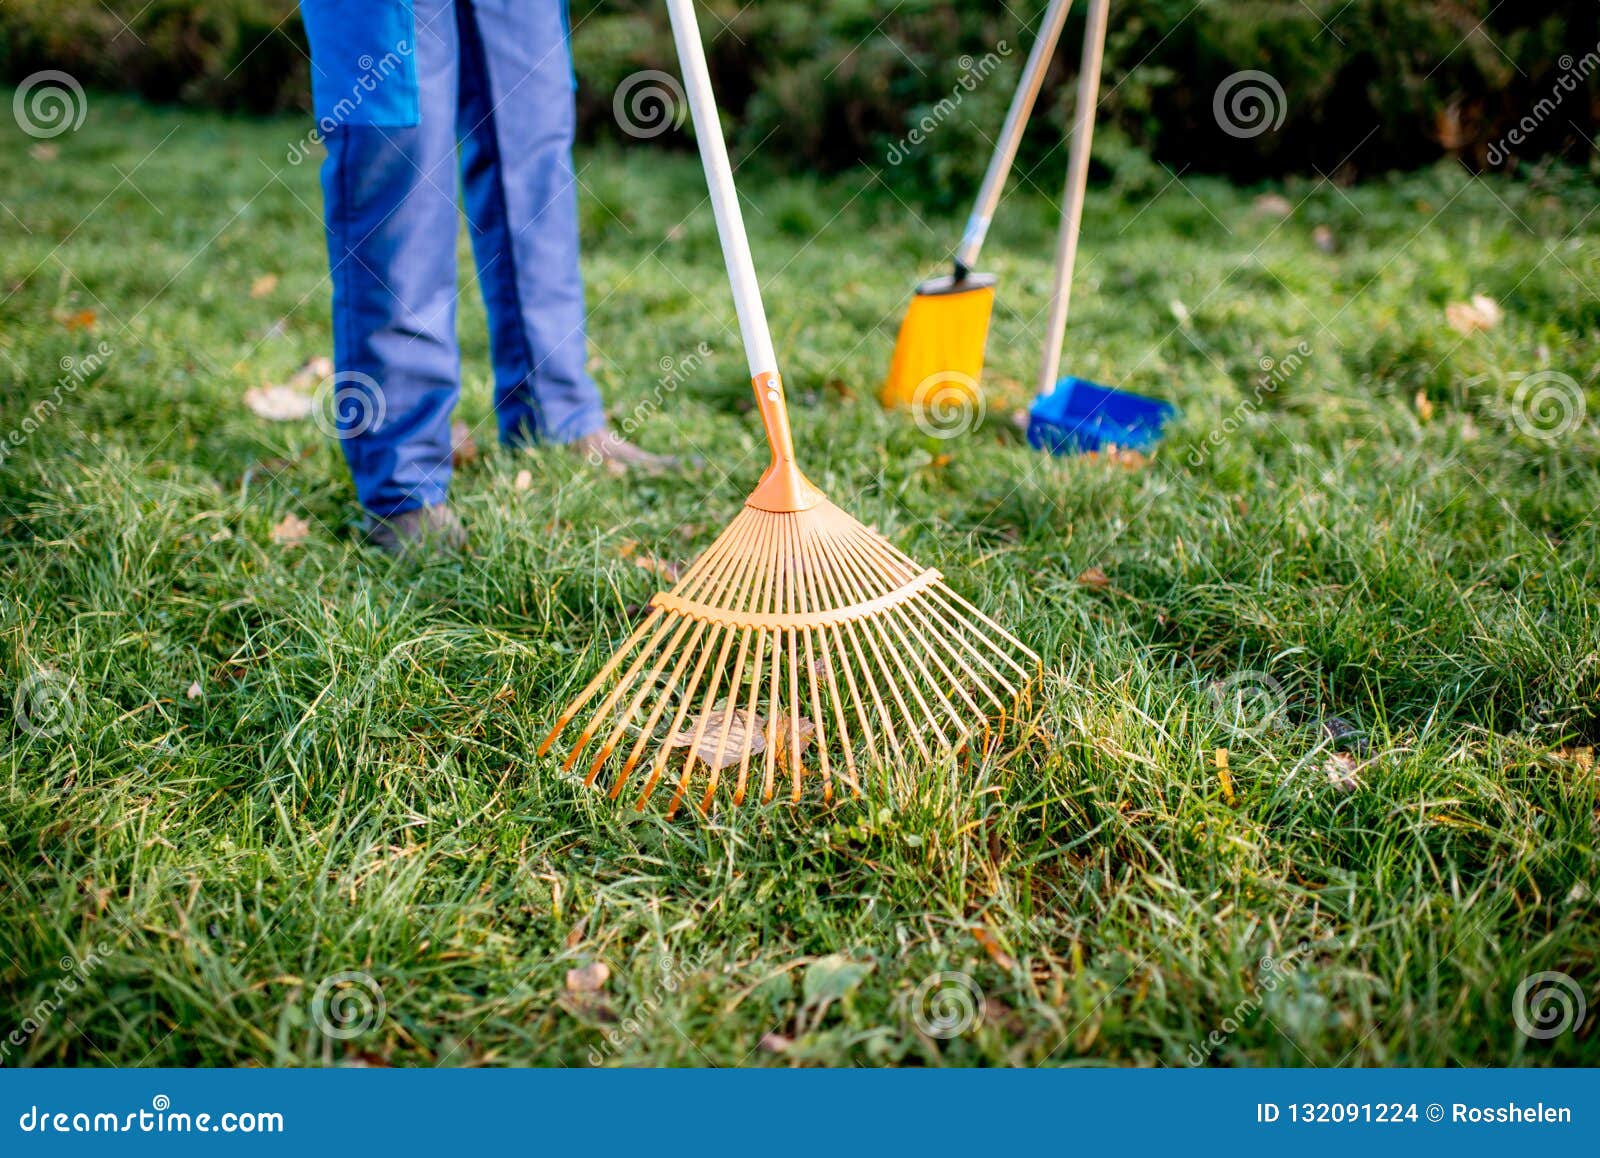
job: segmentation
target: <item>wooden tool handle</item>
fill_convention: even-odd
[[[1056,250],[1054,280],[1043,359],[1038,380],[1038,391],[1042,396],[1053,391],[1059,372],[1084,202],[1108,17],[1109,0],[1089,0],[1067,179],[1065,184],[1063,214]]]
[[[957,281],[974,268],[1018,148],[1023,130],[1028,120],[1073,0],[1052,0],[1042,20],[974,206],[955,257]]]
[[[692,116],[756,398],[773,457],[773,468],[768,474],[792,475],[798,496],[800,478],[794,466],[793,442],[779,371],[718,114],[692,0],[666,0]]]

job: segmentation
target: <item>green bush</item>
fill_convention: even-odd
[[[1287,172],[1352,175],[1417,166],[1454,153],[1476,167],[1559,152],[1588,158],[1600,113],[1600,16],[1592,0],[1245,0],[1121,0],[1113,7],[1103,107],[1105,156],[1120,180],[1148,181],[1131,152],[1140,150],[1175,169],[1219,171],[1247,179]],[[710,64],[739,147],[755,147],[795,167],[828,170],[867,163],[908,194],[935,201],[963,196],[982,168],[1045,0],[1008,5],[957,4],[950,0],[762,0],[701,0]],[[260,113],[309,106],[303,35],[292,0],[9,0],[0,10],[0,74],[15,81],[39,69],[59,67],[89,85],[132,89],[151,98]],[[659,0],[570,0],[583,134],[622,139],[612,100],[621,82],[642,69],[677,71],[665,7]],[[1021,158],[1025,171],[1059,144],[1068,116],[1084,5],[1075,10]],[[1275,130],[1231,135],[1219,126],[1214,105],[1228,80],[1246,69],[1268,74],[1284,95],[1267,92]],[[1555,93],[1559,107],[1538,119],[1524,144],[1507,150],[1506,135]],[[687,147],[687,136],[668,132],[653,142]],[[924,146],[912,140],[928,124]]]
[[[87,86],[133,91],[157,101],[177,101],[260,114],[309,107],[309,84],[303,34],[290,0],[103,0],[8,0],[0,10],[0,75],[14,82],[42,69],[60,69]]]

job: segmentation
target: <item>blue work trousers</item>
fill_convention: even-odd
[[[579,265],[576,191],[571,159],[575,114],[566,0],[300,0],[311,51],[316,120],[328,153],[321,173],[333,290],[334,347],[343,448],[362,504],[380,518],[445,500],[451,472],[450,415],[459,395],[459,351],[456,337],[458,178],[489,322],[498,430],[505,443],[568,442],[604,428],[602,402],[587,371],[584,297]]]

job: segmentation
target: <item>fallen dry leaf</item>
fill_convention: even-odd
[[[188,699],[192,700],[200,698],[203,693],[201,685],[197,682],[192,682],[186,691],[186,695]]]
[[[1556,758],[1574,763],[1580,771],[1592,772],[1596,769],[1594,747],[1586,746],[1581,747],[1570,747],[1557,750],[1553,754]]]
[[[97,318],[95,311],[84,309],[63,316],[59,319],[62,326],[69,330],[89,329],[95,325]]]
[[[310,416],[314,407],[314,401],[311,396],[285,385],[264,385],[246,390],[243,400],[246,406],[258,416],[273,421],[292,421],[304,419]]]
[[[1342,791],[1348,792],[1354,790],[1358,785],[1358,765],[1356,759],[1347,752],[1335,752],[1329,756],[1322,766],[1330,784]]]
[[[718,710],[687,722],[685,729],[670,736],[665,744],[670,748],[694,746],[689,759],[697,759],[709,767],[720,769],[739,763],[746,751],[753,757],[766,750],[765,721],[759,714],[752,718],[748,711],[738,708],[731,710]],[[695,744],[696,732],[701,733],[699,743]],[[700,726],[702,717],[704,721],[703,731]]]
[[[1447,323],[1459,333],[1469,336],[1477,332],[1493,330],[1502,321],[1503,311],[1496,301],[1484,294],[1477,294],[1468,302],[1457,302],[1448,304],[1445,311]]]
[[[674,561],[664,560],[650,555],[640,555],[633,558],[635,565],[656,575],[670,583],[676,583],[684,570],[683,564]]]
[[[533,477],[530,470],[524,469],[518,472],[513,482],[513,488],[518,491],[526,491],[530,490],[533,484]]]
[[[1100,453],[1108,465],[1120,467],[1127,470],[1140,470],[1148,464],[1148,457],[1139,451],[1120,448],[1113,444],[1106,444]]]
[[[1431,421],[1435,411],[1434,404],[1427,396],[1424,390],[1419,389],[1416,393],[1414,400],[1414,406],[1420,420],[1424,423]]]
[[[1293,211],[1294,207],[1287,197],[1280,194],[1271,192],[1262,194],[1255,198],[1253,207],[1256,212],[1268,216],[1283,218],[1289,216]]]
[[[288,513],[271,529],[271,537],[273,542],[285,547],[292,547],[303,543],[310,535],[310,528],[307,522],[292,513]]]
[[[798,735],[798,745],[794,755],[796,759],[801,758],[814,739],[816,728],[814,722],[807,716],[794,717],[794,729]],[[777,759],[786,761],[789,755],[786,751],[791,732],[788,722],[779,721],[776,731],[775,750]]]
[[[935,456],[929,463],[929,467],[933,469],[941,469],[948,466],[953,460],[953,455],[946,453]]]
[[[1111,586],[1109,578],[1100,567],[1090,567],[1081,572],[1076,578],[1076,582],[1096,590],[1103,590]]]
[[[980,924],[973,927],[973,936],[984,949],[999,968],[1008,972],[1016,968],[1016,960],[1004,950],[995,936],[985,925]]]
[[[30,147],[29,153],[36,161],[47,162],[55,160],[59,155],[59,148],[56,144],[48,142],[40,142]]]
[[[1312,234],[1313,243],[1320,252],[1332,255],[1337,249],[1337,241],[1331,228],[1324,224],[1315,227]]]
[[[249,292],[252,299],[261,299],[271,294],[278,285],[278,275],[274,273],[268,273],[257,277],[253,281]]]
[[[1235,803],[1234,787],[1229,764],[1229,750],[1225,748],[1216,748],[1214,752],[1214,761],[1225,802],[1230,805]]]
[[[565,983],[567,991],[573,993],[595,993],[601,990],[609,979],[610,973],[609,967],[603,961],[595,961],[585,965],[570,969],[566,972]]]
[[[758,1044],[758,1048],[768,1053],[785,1053],[792,1045],[792,1039],[782,1034],[775,1032],[768,1032],[762,1036]]]
[[[313,385],[333,375],[334,371],[334,366],[330,357],[318,355],[308,359],[295,374],[291,382],[297,385],[303,383],[307,385]]]
[[[477,461],[479,457],[479,449],[470,429],[465,422],[458,419],[451,423],[451,435],[452,449],[451,454],[453,467],[459,469]]]

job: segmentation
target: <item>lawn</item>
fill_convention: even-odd
[[[1248,191],[1127,161],[1091,192],[1065,366],[1074,373],[1176,401],[1183,418],[1148,462],[1035,455],[1016,426],[1039,354],[1061,156],[1012,187],[985,258],[1001,279],[981,426],[941,439],[873,400],[908,293],[960,231],[878,175],[782,176],[759,156],[740,172],[806,469],[835,499],[1024,637],[1044,658],[1043,679],[1014,743],[908,795],[679,814],[615,806],[533,754],[564,700],[595,672],[670,563],[689,560],[736,511],[765,461],[712,222],[694,156],[642,147],[580,154],[593,369],[619,423],[647,448],[700,454],[702,469],[660,482],[614,480],[556,452],[495,449],[483,312],[470,285],[462,306],[464,418],[483,447],[452,490],[475,541],[471,558],[414,569],[369,553],[339,451],[312,421],[267,421],[243,397],[332,351],[315,161],[291,161],[301,121],[238,121],[94,96],[83,128],[44,144],[11,131],[0,142],[0,531],[5,728],[0,816],[0,980],[6,1065],[990,1064],[1297,1065],[1600,1063],[1600,786],[1591,751],[1600,737],[1600,240],[1593,180],[1555,169],[1520,184],[1442,168],[1347,189],[1317,180]],[[1546,1039],[1518,1029],[1519,982],[1548,970],[1587,990],[1588,1019]],[[1501,307],[1496,325],[1462,334],[1446,310],[1480,293]]]

